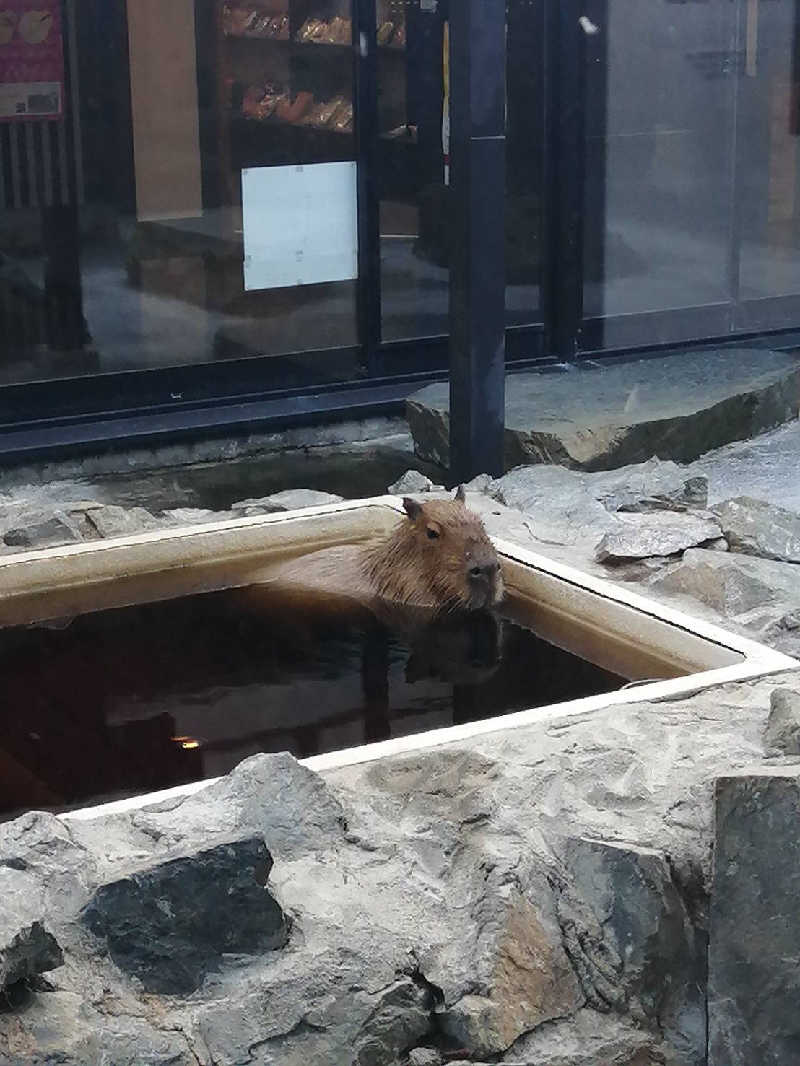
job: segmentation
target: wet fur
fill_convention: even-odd
[[[382,616],[396,608],[424,615],[452,610],[491,608],[502,599],[503,586],[496,555],[479,517],[465,507],[463,492],[456,499],[434,500],[420,504],[406,499],[407,515],[385,539],[372,545],[347,545],[321,550],[277,566],[260,576],[259,581],[273,592],[296,600],[305,592],[313,592],[324,599],[337,598],[344,604],[367,606]],[[468,575],[472,565],[498,566],[495,577],[476,581]],[[430,530],[437,532],[434,540],[430,536]]]

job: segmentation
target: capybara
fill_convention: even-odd
[[[422,503],[409,498],[403,500],[406,516],[389,535],[379,542],[366,545],[348,545],[320,550],[268,569],[259,576],[259,585],[269,586],[274,591],[318,592],[322,597],[340,596],[386,614],[384,608],[408,608],[437,613],[446,611],[491,609],[502,600],[504,589],[499,560],[479,517],[466,507],[464,489],[460,486],[453,499],[436,499]]]

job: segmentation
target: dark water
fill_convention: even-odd
[[[5,814],[31,808],[61,808],[162,788],[227,772],[241,759],[258,751],[286,751],[305,756],[617,689],[624,681],[546,642],[528,629],[483,613],[457,616],[398,635],[363,619],[279,609],[261,596],[234,590],[80,616],[62,628],[38,626],[0,630],[0,811]]]

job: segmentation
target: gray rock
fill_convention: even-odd
[[[676,514],[665,512],[658,512],[625,519],[615,530],[604,535],[597,546],[596,557],[599,562],[614,563],[651,557],[666,557],[720,538],[720,528],[713,519],[693,514]]]
[[[733,551],[762,558],[800,564],[800,515],[762,501],[741,496],[716,505],[711,509],[717,516],[724,535]]]
[[[343,498],[334,494],[308,489],[290,489],[260,498],[253,498],[239,501],[231,505],[231,511],[238,516],[248,517],[260,514],[276,513],[341,502]]]
[[[354,1066],[380,1066],[398,1062],[402,1053],[428,1033],[431,1027],[431,1011],[434,1005],[430,991],[406,977],[402,977],[376,996],[370,1016],[362,1027],[355,1042]]]
[[[800,926],[797,920],[797,902],[800,897],[800,840],[797,829],[800,813],[800,783],[796,775],[785,772],[721,777],[716,783],[716,823],[713,884],[711,896],[708,993],[709,1039],[708,1066],[786,1066],[797,1061],[800,1047],[800,1012],[796,1009],[800,992]]]
[[[726,618],[736,618],[758,608],[771,608],[779,618],[787,613],[787,608],[800,606],[800,588],[793,567],[780,563],[701,549],[687,550],[679,564],[655,577],[652,588],[691,597],[712,608]]]
[[[800,370],[792,355],[747,348],[717,354],[707,351],[615,364],[600,368],[583,367],[564,373],[516,373],[506,396],[505,469],[532,463],[556,464],[588,470],[609,469],[659,456],[686,462],[729,442],[744,439],[797,417],[800,398]],[[408,398],[406,412],[418,457],[449,467],[449,387],[444,383],[431,385]],[[713,360],[714,374],[708,371]]]
[[[258,834],[266,843],[271,856],[281,862],[340,845],[344,838],[345,815],[339,802],[321,777],[300,764],[288,753],[255,755],[241,762],[232,772],[195,795],[172,798],[129,815],[131,827],[171,848],[198,847],[218,836],[224,838],[231,833],[231,811],[236,811],[236,832]],[[102,846],[102,823],[71,823],[76,838],[99,850]]]
[[[238,517],[251,517],[256,515],[278,513],[288,509],[270,497],[263,497],[261,498],[251,498],[236,502],[232,504],[230,509],[233,514]]]
[[[800,756],[800,693],[788,689],[778,688],[772,692],[770,713],[764,730],[764,746],[766,755],[779,755]]]
[[[503,1059],[506,1063],[536,1066],[646,1066],[664,1061],[662,1057],[650,1056],[661,1044],[660,1036],[644,1027],[634,1025],[614,1015],[600,1013],[589,1008],[580,1010],[571,1018],[556,1020],[541,1026],[523,1037],[509,1051]]]
[[[705,550],[720,552],[726,552],[730,551],[730,546],[728,542],[723,536],[714,540],[707,542],[704,546]]]
[[[82,539],[76,524],[65,513],[55,513],[48,516],[40,515],[30,517],[24,524],[7,529],[3,536],[3,541],[6,546],[24,550],[26,549],[55,547],[78,542]]]
[[[76,993],[53,990],[38,991],[13,1017],[16,1023],[5,1045],[0,1041],[0,1062],[5,1066],[95,1066],[107,1063],[111,1066],[197,1066],[199,1059],[180,1030],[159,1029],[142,1017],[116,1016],[111,1011],[120,1009],[120,1002],[107,994],[98,996],[99,1010],[89,1005]]]
[[[488,474],[478,474],[468,482],[463,483],[466,492],[490,494],[496,481]]]
[[[407,1062],[408,1066],[442,1066],[443,1060],[440,1053],[434,1049],[421,1047],[413,1049],[409,1052]]]
[[[600,535],[618,528],[622,523],[620,515],[627,512],[684,511],[703,504],[706,496],[706,480],[692,477],[674,463],[654,459],[645,463],[612,471],[588,473],[558,466],[538,465],[517,468],[487,486],[486,491],[500,503],[530,516],[531,531],[537,538],[551,543],[568,544],[596,543]]]
[[[271,502],[278,505],[283,510],[287,511],[342,502],[343,497],[331,493],[308,489],[298,488],[275,493],[268,497]]]
[[[208,971],[219,967],[223,954],[265,952],[285,945],[288,935],[288,921],[265,886],[273,862],[261,839],[250,838],[217,845],[191,855],[170,857],[99,887],[82,914],[83,923],[97,936],[106,940],[111,958],[124,972],[136,976],[148,991],[166,994],[189,994],[199,986]]]
[[[23,980],[29,980],[39,974],[55,969],[63,964],[63,955],[60,947],[54,936],[38,920],[28,923],[8,911],[8,900],[4,900],[4,912],[0,917],[0,992]]]
[[[159,528],[164,524],[148,511],[140,507],[126,508],[114,505],[105,505],[100,507],[94,507],[86,512],[87,520],[102,538],[122,537],[136,534]]]
[[[418,471],[413,469],[409,469],[395,482],[387,488],[387,493],[400,496],[418,493],[424,493],[432,491],[434,487],[432,480]]]
[[[177,525],[197,524],[216,521],[229,517],[226,513],[200,508],[181,507],[168,509],[162,512],[163,516]]]
[[[653,849],[583,838],[569,841],[565,857],[571,888],[559,899],[559,912],[566,945],[589,1005],[601,1010],[628,1008],[635,1016],[642,1014],[663,1033],[686,1066],[699,1066],[704,1062],[706,1042],[705,1003],[702,991],[705,975],[705,941],[697,934],[664,855]]]
[[[481,897],[475,916],[479,936],[471,950],[470,967],[473,971],[473,991],[463,996],[438,1016],[439,1027],[454,1043],[476,1057],[496,1055],[505,1051],[524,1033],[551,1019],[571,1013],[580,1005],[580,994],[575,975],[563,948],[550,891],[543,878],[535,890],[530,886],[526,892],[505,877],[500,877],[505,883]]]

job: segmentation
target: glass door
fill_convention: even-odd
[[[738,264],[739,303],[735,326],[747,330],[794,327],[800,322],[800,14],[797,0],[743,0],[741,13],[742,59],[741,96],[739,110],[737,168],[739,259]]]
[[[375,5],[377,58],[377,181],[379,208],[381,335],[384,343],[420,338],[445,337],[449,328],[449,90],[450,64],[448,0],[370,0]],[[525,327],[542,321],[542,266],[546,243],[543,231],[545,188],[545,0],[511,0],[507,6],[506,255],[506,305],[508,326]]]

